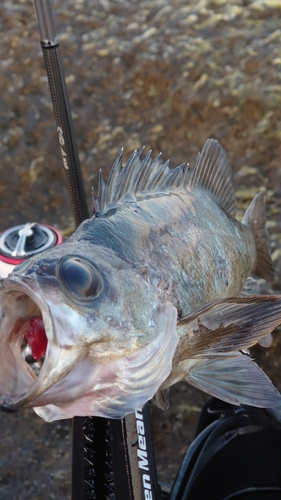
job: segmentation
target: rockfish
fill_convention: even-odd
[[[231,403],[273,408],[281,403],[281,396],[264,373],[243,351],[257,342],[266,345],[270,343],[270,333],[281,321],[281,296],[243,296],[242,290],[250,273],[268,279],[272,279],[272,268],[266,240],[264,198],[262,193],[253,200],[241,223],[235,219],[236,201],[231,169],[224,151],[216,140],[207,140],[192,169],[183,165],[173,169],[158,156],[153,160],[150,152],[143,157],[143,149],[134,152],[123,169],[121,161],[122,151],[116,158],[107,183],[100,174],[97,198],[93,193],[94,215],[83,222],[65,243],[23,262],[0,285],[1,326],[0,331],[0,406],[3,411],[15,411],[23,407],[33,407],[38,414],[47,421],[76,416],[94,415],[118,419],[140,408],[158,392],[157,402],[162,405],[166,389],[179,380],[185,380],[207,392]],[[43,362],[38,377],[22,355],[28,343],[34,358]]]

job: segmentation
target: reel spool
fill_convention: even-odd
[[[61,234],[53,227],[33,222],[28,222],[28,223],[12,227],[4,231],[0,236],[0,278],[6,278],[10,272],[11,273],[15,266],[32,256],[62,243],[63,240]]]

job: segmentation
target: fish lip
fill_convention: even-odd
[[[29,297],[29,298],[37,307],[40,311],[44,324],[48,343],[54,336],[54,327],[50,312],[47,304],[43,299],[39,292],[39,286],[37,291],[35,282],[28,277],[20,278],[16,276],[9,276],[8,278],[0,280],[0,302],[1,300],[1,294],[3,299],[8,294],[14,292],[19,292],[20,295]],[[21,393],[16,395],[8,394],[2,394],[0,397],[0,410],[9,413],[14,413],[31,400],[37,391],[38,379],[40,374],[32,380],[31,367],[29,372],[30,378],[30,384],[25,383],[25,389]],[[10,329],[8,324],[8,332],[6,338],[4,337],[4,347],[8,345],[13,352],[13,350],[10,345],[13,337],[17,335],[16,328],[17,321],[21,318],[24,320],[28,315],[24,316],[16,315],[13,310],[13,316],[16,316],[10,323]],[[19,376],[23,376],[24,365],[25,361],[22,357],[23,362],[19,365],[16,358],[14,356],[14,369]],[[14,349],[19,348],[15,344]],[[10,318],[12,314],[7,314]],[[46,324],[48,324],[48,328],[46,328]],[[4,334],[1,331],[1,336]],[[18,353],[17,358],[19,359]]]
[[[7,278],[2,280],[0,278],[0,300],[1,298],[1,291],[8,292],[20,292],[24,295],[27,295],[34,303],[39,309],[44,323],[46,334],[48,341],[54,340],[55,336],[55,330],[50,311],[47,301],[45,300],[40,292],[40,288],[36,281],[31,278],[25,277],[11,276]],[[45,328],[47,324],[48,328]]]

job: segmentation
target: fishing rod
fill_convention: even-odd
[[[52,12],[51,5],[49,0],[34,0],[34,5],[37,18],[46,70],[57,129],[58,137],[68,189],[71,206],[76,227],[85,219],[89,217],[89,213],[86,200],[86,196],[77,147],[76,139],[67,90],[59,48],[59,43],[56,32]]]
[[[119,500],[157,500],[160,494],[157,477],[151,431],[149,409],[147,404],[143,409],[120,420],[109,420],[98,417],[74,417],[73,422],[72,498],[74,500],[103,499],[107,498]],[[70,201],[76,227],[84,220],[89,217],[84,185],[78,153],[75,134],[59,47],[59,43],[55,28],[50,0],[33,0],[39,29],[46,70],[57,128],[58,137],[67,183]]]

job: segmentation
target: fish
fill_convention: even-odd
[[[133,152],[123,168],[122,161],[123,149],[119,152],[106,183],[100,171],[97,196],[93,191],[93,216],[82,223],[64,243],[32,257],[18,265],[8,277],[0,281],[0,410],[10,412],[30,407],[46,421],[90,415],[111,418],[120,418],[139,409],[153,397],[160,407],[167,407],[167,390],[179,380],[184,380],[204,391],[228,402],[270,408],[280,406],[281,396],[268,377],[249,356],[248,348],[257,343],[270,346],[272,329],[281,324],[281,295],[257,295],[252,275],[269,281],[273,279],[273,270],[268,247],[265,223],[265,198],[263,193],[258,194],[247,209],[241,223],[235,217],[237,204],[231,168],[224,150],[217,140],[207,139],[193,166],[183,164],[173,168],[158,155],[153,159],[150,151],[144,155],[144,148]],[[27,347],[38,367],[37,373],[24,357]]]

